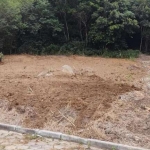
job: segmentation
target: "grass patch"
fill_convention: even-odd
[[[96,56],[100,56],[110,58],[127,58],[133,60],[135,59],[133,58],[138,58],[140,53],[140,51],[138,50],[130,50],[132,49],[126,50],[117,50],[119,51],[113,50],[101,50],[89,48],[85,48],[83,44],[81,43],[77,43],[73,42],[75,43],[64,44],[64,45],[60,47],[56,45],[52,45],[46,48],[44,53],[44,51],[42,52],[43,56],[44,54],[49,55],[73,55]]]
[[[26,136],[25,134],[25,139],[31,141],[29,140],[34,140],[39,138],[39,136],[38,135],[34,135],[33,133],[33,135],[27,134]]]
[[[139,57],[140,51],[138,50],[128,50],[112,51],[104,50],[104,51],[92,49],[69,49],[71,50],[67,49],[60,49],[59,51],[55,51],[55,53],[50,53],[45,55],[68,55],[66,56],[70,55],[74,55],[89,56],[100,56],[108,58],[125,58],[129,59],[134,60],[134,59]]]
[[[112,51],[105,50],[102,55],[103,57],[114,58],[127,58],[131,59],[138,58],[140,53],[140,51],[138,50],[126,50]]]
[[[51,44],[47,46],[43,47],[39,49],[37,47],[31,46],[30,46],[27,48],[29,52],[29,54],[38,55],[74,55],[91,56],[99,56],[111,58],[127,58],[133,60],[139,56],[140,52],[139,50],[131,50],[133,49],[125,50],[116,50],[98,49],[94,49],[89,47],[85,47],[85,46],[84,42],[74,41],[72,42],[66,43],[62,45],[59,45]],[[20,50],[20,52],[22,51],[26,51],[24,50]]]
[[[0,56],[0,62],[2,62],[3,57],[3,53],[1,51]]]

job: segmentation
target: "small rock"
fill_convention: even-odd
[[[53,73],[48,71],[44,71],[40,73],[37,77],[49,77],[53,75]]]
[[[18,106],[17,108],[17,112],[20,114],[24,114],[25,112],[25,106]]]
[[[37,77],[45,76],[47,73],[47,71],[42,71],[44,72],[39,73]]]
[[[118,97],[122,100],[135,100],[135,101],[144,99],[144,97],[145,97],[143,93],[139,91],[134,91],[132,92],[128,92]]]
[[[22,145],[17,145],[17,149],[20,150],[27,150],[29,147],[30,146]]]
[[[6,145],[5,150],[16,150],[16,146],[10,145],[12,146],[7,146]]]
[[[150,91],[150,83],[147,83],[147,87]]]
[[[140,141],[140,138],[136,136],[134,138],[135,141]]]
[[[74,73],[73,69],[69,66],[68,65],[64,65],[63,67],[62,65],[62,72],[67,73],[73,75]]]
[[[147,77],[143,79],[145,82],[150,82],[150,77]]]
[[[48,73],[44,76],[48,77],[53,76],[53,73]]]

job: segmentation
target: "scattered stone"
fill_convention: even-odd
[[[69,74],[74,75],[74,71],[70,66],[66,65],[62,66],[62,72]]]
[[[150,82],[150,77],[147,77],[143,79],[145,82]]]
[[[76,74],[87,76],[91,76],[96,74],[95,73],[92,68],[86,68],[82,69],[78,71],[76,71]]]
[[[131,71],[134,70],[140,69],[140,67],[136,65],[132,65],[126,68]]]
[[[150,89],[150,83],[147,83],[147,87],[149,91]]]
[[[14,145],[10,146],[7,146],[3,149],[6,150],[16,150],[16,146],[12,146]]]
[[[19,144],[21,145],[19,145],[18,143],[17,148],[17,149],[22,150],[28,149],[30,147],[28,146]]]
[[[144,95],[141,91],[131,91],[133,92],[128,92],[118,97],[122,100],[128,100],[126,101],[131,100],[132,100],[136,101],[144,99],[145,96]]]
[[[53,73],[48,73],[44,76],[48,77],[53,76]]]
[[[150,63],[149,59],[148,61],[142,61],[143,64],[150,64]]]
[[[142,109],[148,111],[150,111],[150,107],[147,107],[142,105],[141,108]]]
[[[47,73],[47,71],[42,71],[44,72],[39,73],[37,77],[45,76]]]
[[[57,140],[53,141],[50,141],[50,140],[46,138],[42,138],[37,140],[32,139],[26,140],[24,140],[25,138],[23,134],[16,133],[12,132],[4,131],[0,130],[0,150],[71,150],[71,149],[73,150],[78,149],[76,150],[81,150],[86,149],[84,148],[88,146],[82,145],[79,146],[79,144],[73,143],[62,141]],[[9,137],[5,136],[2,137],[3,134],[8,135],[6,134],[11,134],[12,138],[7,138]],[[91,147],[90,149],[93,150],[99,150],[101,149]],[[48,140],[50,142],[45,142]],[[17,134],[17,139],[16,137]]]
[[[2,109],[6,109],[9,104],[10,103],[6,100],[2,99],[0,99],[0,108]]]
[[[23,114],[25,113],[25,106],[18,106],[16,110],[17,110],[18,113]]]
[[[41,76],[45,77],[49,77],[53,75],[53,73],[48,71],[44,71],[40,73],[37,77],[43,77]]]

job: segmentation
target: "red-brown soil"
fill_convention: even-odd
[[[116,130],[111,124],[118,125],[119,131],[122,125],[122,130],[133,132],[133,128],[132,125],[124,127],[123,117],[120,120],[120,115],[123,115],[124,111],[132,111],[133,107],[140,107],[133,102],[122,102],[118,97],[122,94],[133,91],[140,91],[142,86],[140,79],[144,76],[145,72],[140,62],[136,60],[114,59],[108,59],[96,57],[62,56],[39,56],[22,55],[18,56],[5,56],[3,63],[0,66],[0,101],[1,99],[0,107],[2,114],[0,121],[4,123],[8,123],[20,125],[27,127],[46,129],[74,134],[90,138],[95,138],[128,144],[126,140],[127,137],[117,137],[122,136],[112,132],[109,128]],[[75,74],[73,75],[61,72],[62,65],[70,65],[74,70]],[[140,146],[145,144],[136,141],[129,144],[131,145]],[[130,125],[132,121],[131,117],[126,116]],[[39,75],[41,72],[45,72],[45,74]],[[47,72],[51,76],[46,76]],[[132,117],[132,112],[130,112],[130,113]]]

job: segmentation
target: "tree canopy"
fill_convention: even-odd
[[[6,54],[19,53],[42,54],[47,54],[64,53],[68,52],[74,54],[79,53],[85,53],[88,51],[92,51],[95,53],[99,54],[106,50],[114,51],[117,50],[138,49],[143,52],[150,53],[150,0],[0,0],[0,51]]]

